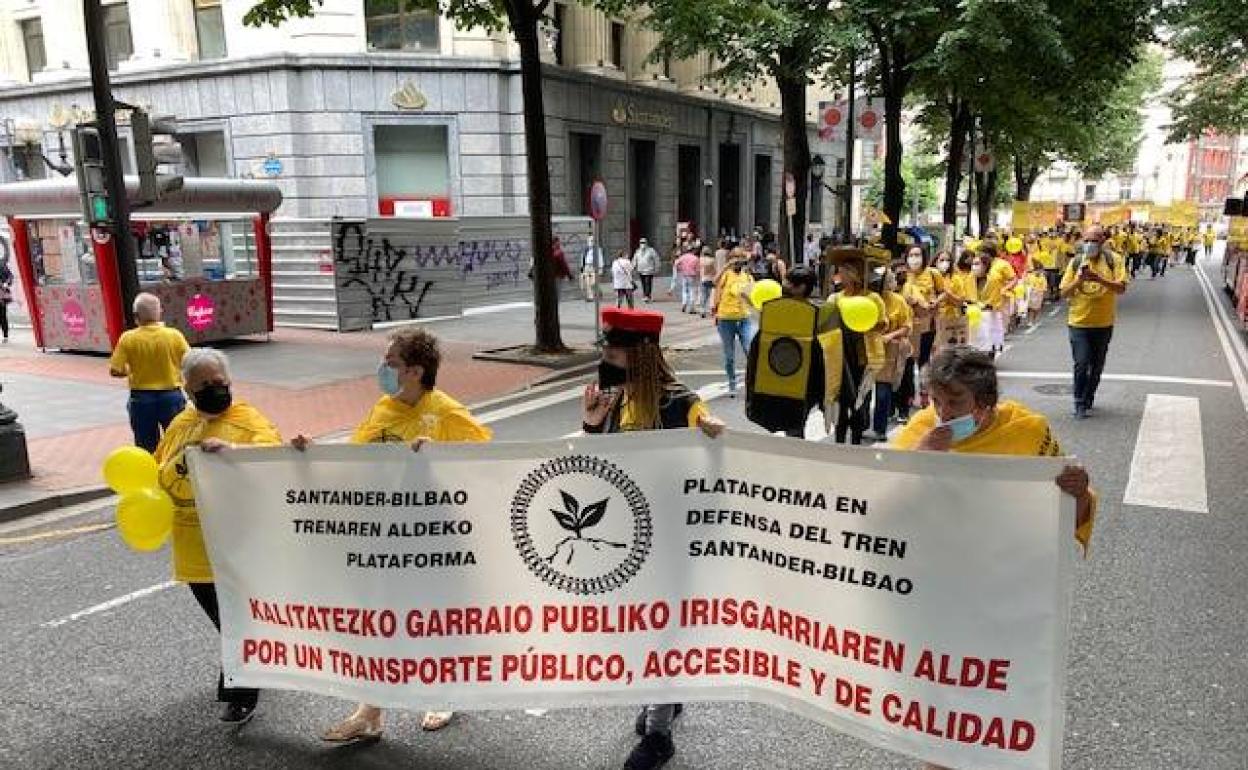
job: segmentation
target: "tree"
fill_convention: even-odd
[[[846,26],[836,11],[829,11],[825,0],[651,0],[643,22],[660,33],[663,43],[656,56],[668,55],[684,59],[704,52],[713,56],[717,66],[714,78],[732,85],[774,78],[781,97],[782,149],[784,170],[794,177],[796,206],[793,229],[799,243],[806,224],[811,158],[807,130],[807,86],[844,56],[852,30]],[[780,227],[781,253],[790,253],[789,227]],[[599,6],[615,11],[630,3],[599,1]],[[778,220],[784,224],[788,219],[782,195]],[[800,255],[800,245],[793,245],[793,253]]]
[[[509,30],[519,46],[525,136],[534,286],[535,352],[548,354],[567,352],[561,337],[557,281],[553,261],[547,257],[553,252],[552,207],[541,71],[539,24],[551,0],[403,0],[409,7],[436,10],[462,28],[484,28],[493,32]],[[260,0],[244,16],[244,23],[251,26],[278,25],[293,17],[311,16],[324,0]]]
[[[902,161],[901,171],[905,186],[905,196],[903,201],[902,216],[907,218],[913,213],[926,212],[935,208],[939,191],[938,179],[943,175],[943,165],[936,156],[916,155],[912,153],[905,156]],[[863,197],[872,207],[883,210],[884,168],[882,161],[877,160],[872,165],[867,187]]]
[[[904,103],[919,71],[919,64],[934,52],[941,38],[958,17],[959,2],[955,0],[845,0],[842,6],[852,21],[861,28],[875,55],[871,78],[883,97],[885,109],[885,142],[883,211],[892,224],[885,225],[882,234],[885,247],[895,248],[897,244],[897,229],[904,201],[905,185],[901,169],[904,149],[901,138],[901,120]]]
[[[1163,10],[1163,19],[1172,32],[1169,45],[1176,54],[1193,63],[1196,70],[1168,98],[1176,120],[1170,128],[1170,141],[1180,141],[1197,137],[1210,129],[1233,135],[1248,132],[1248,14],[1242,0],[1169,0]]]

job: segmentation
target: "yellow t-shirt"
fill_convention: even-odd
[[[988,273],[990,279],[994,279],[1002,286],[1009,283],[1017,278],[1015,271],[1010,262],[1000,257],[995,257],[989,268]]]
[[[175,509],[172,543],[174,578],[182,582],[205,583],[213,582],[214,578],[202,535],[189,472],[184,455],[188,446],[197,444],[206,438],[217,438],[234,444],[247,445],[276,446],[282,443],[276,427],[255,408],[241,402],[235,402],[224,414],[211,419],[204,419],[193,406],[189,406],[174,419],[160,441],[154,456],[160,466],[159,483],[174,501]]]
[[[1215,233],[1211,230],[1207,230],[1202,237],[1203,243],[1206,249],[1210,248],[1214,245],[1215,239]]]
[[[429,390],[415,405],[409,405],[391,396],[383,395],[374,405],[365,419],[356,428],[351,440],[358,444],[400,442],[409,443],[419,438],[442,442],[484,442],[492,439],[492,431],[477,421],[464,406],[441,390]]]
[[[1034,259],[1043,267],[1047,269],[1056,269],[1056,258],[1052,250],[1046,246],[1033,253]]]
[[[620,430],[625,432],[650,429],[638,427],[638,421],[632,402],[626,399],[620,405]],[[699,419],[711,416],[710,410],[701,399],[696,399],[691,405],[687,415],[688,427],[692,429],[699,429]]]
[[[112,353],[109,364],[113,371],[127,373],[131,390],[173,390],[182,386],[180,369],[182,358],[189,349],[187,341],[179,330],[166,326],[160,322],[153,322],[124,332]]]
[[[980,303],[994,310],[1000,310],[1004,304],[1004,287],[999,278],[993,276],[991,270],[981,290],[975,276],[970,272],[959,272],[954,278],[952,284],[952,290],[962,300]],[[1011,276],[1014,272],[1010,267]]]
[[[945,280],[938,270],[929,267],[924,269],[917,275],[907,280],[902,289],[902,296],[909,300],[919,298],[930,307],[934,303],[936,298],[944,289]]]
[[[885,307],[885,318],[889,324],[883,333],[890,333],[911,325],[913,321],[912,311],[902,295],[896,292],[887,291],[881,294]]]
[[[1064,454],[1045,417],[1016,401],[1006,400],[997,405],[995,416],[991,423],[964,440],[954,445],[950,451],[963,454],[1005,455],[1041,457],[1060,457]],[[910,421],[893,437],[890,447],[901,450],[914,450],[925,435],[940,422],[933,407],[929,406],[911,417]],[[1098,505],[1096,493],[1092,491],[1092,516],[1075,533],[1076,540],[1086,549],[1089,544]]]
[[[1069,296],[1068,325],[1078,328],[1106,328],[1114,325],[1116,314],[1117,295],[1098,283],[1084,282]],[[1085,261],[1095,273],[1104,279],[1125,283],[1128,279],[1123,260],[1116,256],[1112,260],[1112,266],[1103,258]],[[1068,265],[1061,281],[1061,288],[1063,292],[1076,282],[1078,271],[1086,259],[1075,259]]]
[[[753,283],[753,277],[744,270],[738,273],[730,269],[724,272],[719,279],[717,309],[717,318],[724,320],[742,320],[749,317],[748,294]]]

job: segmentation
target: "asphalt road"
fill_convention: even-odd
[[[1015,337],[1001,362],[1005,394],[1047,412],[1064,447],[1089,465],[1103,500],[1090,558],[1077,566],[1069,664],[1068,719],[1063,767],[1083,770],[1160,769],[1241,770],[1248,766],[1248,600],[1248,505],[1243,494],[1248,466],[1248,415],[1198,282],[1190,269],[1178,268],[1162,281],[1140,280],[1124,298],[1097,415],[1087,422],[1073,423],[1065,391],[1069,352],[1062,316],[1048,317],[1037,331]],[[219,725],[214,697],[216,637],[183,585],[168,586],[167,556],[138,556],[125,549],[106,525],[111,511],[99,507],[65,512],[0,530],[0,768],[78,768],[525,768],[529,770],[618,767],[631,745],[631,709],[465,713],[443,732],[422,735],[414,715],[391,715],[385,741],[373,746],[326,749],[315,736],[350,707],[331,698],[288,692],[265,693],[257,719],[241,731]],[[782,711],[749,704],[703,704],[690,707],[677,726],[678,754],[671,768],[914,768],[914,761],[878,750]],[[1176,444],[1201,440],[1208,512],[1122,503],[1133,473],[1133,450],[1150,393],[1195,398],[1200,419],[1185,427]],[[483,407],[501,440],[562,436],[580,427],[575,382]],[[679,352],[676,363],[689,385],[716,396],[722,389],[716,348]],[[1135,464],[1136,485],[1174,478],[1190,483],[1200,470],[1178,452],[1160,464]],[[738,401],[718,397],[712,405],[735,428],[748,429]]]

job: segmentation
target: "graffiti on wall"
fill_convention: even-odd
[[[455,258],[448,247],[433,246],[404,248],[393,244],[388,236],[376,237],[368,236],[362,223],[342,223],[333,244],[337,280],[340,291],[358,289],[367,294],[372,313],[372,320],[376,322],[413,319],[417,317],[435,282],[422,277],[425,268]]]
[[[459,251],[461,270],[466,281],[478,279],[472,283],[483,285],[485,293],[519,287],[522,275],[526,275],[528,267],[525,258],[525,243],[515,239],[492,240],[482,240],[461,241]]]

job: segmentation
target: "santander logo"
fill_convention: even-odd
[[[87,329],[87,321],[83,307],[76,299],[66,299],[61,306],[61,318],[68,334],[75,337],[85,336]]]
[[[187,301],[187,317],[190,327],[196,331],[202,331],[212,326],[215,319],[215,304],[210,297],[200,294],[195,294]]]

